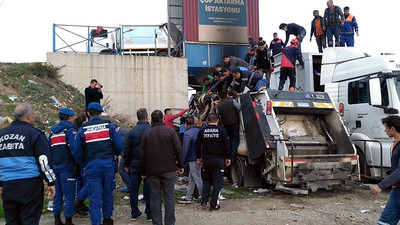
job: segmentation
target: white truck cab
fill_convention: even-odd
[[[394,140],[386,135],[384,126],[380,120],[390,115],[398,115],[400,108],[400,56],[391,54],[378,53],[363,49],[355,48],[330,48],[325,50],[322,60],[321,75],[321,84],[325,84],[325,91],[329,93],[344,118],[347,127],[356,146],[359,157],[361,174],[368,178],[374,178],[379,179],[386,176],[390,169],[391,161],[391,150]]]

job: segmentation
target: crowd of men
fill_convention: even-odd
[[[174,186],[177,174],[181,175],[185,172],[184,165],[187,164],[189,180],[189,185],[183,202],[191,202],[195,186],[200,192],[202,206],[209,206],[209,211],[220,209],[219,197],[222,186],[225,166],[229,166],[231,158],[231,132],[236,137],[233,146],[238,146],[238,107],[233,106],[232,102],[222,95],[222,100],[215,109],[216,103],[210,98],[211,109],[205,114],[196,104],[176,114],[172,114],[172,109],[154,110],[150,116],[144,107],[136,111],[138,123],[129,131],[117,127],[109,121],[101,117],[104,110],[100,103],[103,96],[101,85],[93,78],[85,90],[86,104],[86,115],[77,116],[71,108],[60,108],[59,113],[60,122],[51,128],[51,132],[48,138],[39,130],[34,127],[35,115],[30,105],[25,103],[17,106],[14,112],[14,120],[10,126],[0,131],[0,183],[5,215],[7,224],[39,224],[44,199],[43,178],[46,180],[50,198],[54,198],[53,211],[55,225],[72,225],[75,213],[85,217],[89,211],[91,224],[96,225],[114,224],[112,217],[113,211],[113,191],[116,187],[115,176],[118,167],[125,184],[130,190],[131,220],[137,220],[142,214],[138,204],[139,188],[143,180],[143,190],[146,203],[145,208],[146,219],[154,224],[175,224],[175,191]],[[173,120],[179,117],[184,118],[183,134],[180,139],[174,128]],[[231,114],[226,114],[234,107],[235,119],[232,124]],[[220,117],[224,118],[226,130],[220,126]],[[162,216],[162,195],[165,206],[164,220]],[[122,153],[122,158],[119,167],[116,160]],[[89,208],[84,203],[87,198],[90,202]],[[65,221],[61,218],[63,206]],[[228,107],[224,106],[225,102],[232,105]],[[219,117],[214,111],[219,110]]]

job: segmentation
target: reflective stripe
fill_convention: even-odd
[[[273,101],[272,104],[273,107],[294,107],[294,103],[292,102],[285,102],[277,101]]]
[[[53,134],[51,137],[51,147],[58,145],[66,145],[66,140],[65,135],[66,137],[65,133],[62,133],[58,134]]]
[[[334,108],[333,103],[325,103],[317,102],[313,102],[314,109],[315,108]]]

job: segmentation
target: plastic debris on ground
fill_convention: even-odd
[[[123,200],[130,200],[130,197],[129,196],[125,196],[124,195]]]
[[[256,190],[253,190],[253,193],[267,193],[270,191],[267,189],[260,188]]]
[[[37,85],[38,83],[37,82],[32,80],[28,80],[29,84]]]
[[[222,188],[221,191],[221,193],[228,194],[232,194],[235,193],[231,191],[224,188]]]
[[[140,194],[139,196],[138,194],[138,199],[139,201],[143,199],[144,197],[144,195]]]
[[[9,95],[8,98],[8,99],[14,102],[15,100],[16,98],[17,100],[17,97],[13,95]]]
[[[54,103],[54,106],[58,108],[62,108],[66,106],[65,105],[59,102],[57,98],[55,96],[51,96],[50,99],[50,101],[53,105]]]
[[[370,211],[365,209],[364,210],[360,210],[361,213],[366,213]]]

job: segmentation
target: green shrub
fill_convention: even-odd
[[[28,64],[21,63],[19,64],[13,64],[13,65],[10,70],[10,72],[11,74],[16,76],[20,76],[24,75],[28,70],[29,72],[29,68]]]
[[[61,76],[59,73],[62,67],[58,67],[51,65],[53,64],[41,63],[35,63],[31,65],[31,71],[33,74],[34,75],[38,77],[43,78],[57,79],[61,77]]]
[[[42,86],[30,84],[26,84],[28,85],[24,85],[21,91],[21,95],[25,96],[34,101],[39,101],[44,99],[48,99],[50,96],[51,92],[49,88]]]

